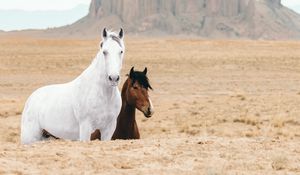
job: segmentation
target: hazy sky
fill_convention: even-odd
[[[88,8],[91,0],[0,0],[0,30],[14,30],[36,28],[40,29],[50,27],[56,27],[64,25],[73,23],[78,19],[84,16],[88,13]],[[300,14],[300,0],[282,0],[282,3],[286,6],[296,11]],[[31,11],[27,13],[23,11]],[[54,12],[56,11],[61,11],[58,13]]]
[[[64,10],[71,9],[75,7],[80,4],[84,4],[88,5],[91,1],[92,0],[0,0],[0,9],[4,9],[9,10],[7,9],[12,9],[16,10],[16,9],[20,10],[33,11],[56,10]]]
[[[292,9],[298,13],[300,14],[300,0],[282,0],[282,3],[283,5],[288,7]]]

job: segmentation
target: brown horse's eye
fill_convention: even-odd
[[[133,86],[134,89],[138,89],[138,87],[137,86]]]

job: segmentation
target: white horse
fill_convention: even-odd
[[[43,131],[47,131],[52,135],[59,138],[71,140],[89,141],[92,133],[98,128],[101,133],[101,140],[110,140],[116,128],[116,121],[121,108],[121,97],[117,86],[120,79],[120,72],[122,65],[125,48],[123,40],[123,29],[117,34],[104,29],[102,35],[101,49],[88,68],[79,76],[74,80],[68,83],[46,86],[38,89],[29,97],[25,105],[22,116],[21,131],[21,144],[30,144],[44,139],[43,135]]]

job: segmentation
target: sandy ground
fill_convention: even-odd
[[[98,174],[228,174],[300,174],[300,109],[300,42],[242,41],[212,41],[202,40],[126,38],[127,51],[122,76],[124,81],[131,66],[141,70],[147,65],[151,83],[155,91],[149,92],[155,107],[155,115],[148,120],[139,112],[137,117],[142,139],[135,141],[116,141],[102,142],[96,141],[88,143],[65,141],[51,141],[38,143],[30,146],[21,146],[19,141],[21,112],[26,99],[36,88],[50,84],[71,81],[87,67],[98,50],[99,40],[48,40],[24,38],[0,38],[0,174]]]

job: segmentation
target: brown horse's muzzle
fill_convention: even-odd
[[[143,112],[145,117],[148,118],[153,117],[151,116],[155,113],[154,112],[152,105],[148,105],[150,106],[143,109],[145,110],[141,111]]]

